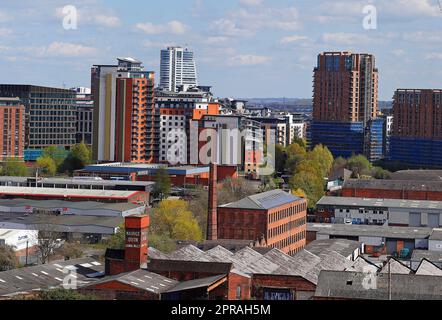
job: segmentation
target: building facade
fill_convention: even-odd
[[[24,159],[25,130],[25,108],[21,103],[19,98],[0,98],[0,158],[2,161],[9,158]]]
[[[77,94],[72,90],[54,88],[29,85],[0,85],[0,96],[7,97],[18,97],[25,108],[26,113],[25,138],[25,148],[34,149],[42,149],[49,146],[59,146],[68,149],[76,143],[76,125],[77,121],[76,116],[77,108],[75,100]]]
[[[322,144],[326,145],[334,155],[347,157],[353,154],[365,154],[372,162],[378,158],[371,158],[370,134],[371,130],[370,122],[377,117],[378,101],[378,72],[375,62],[375,57],[370,54],[356,54],[348,52],[324,52],[318,56],[318,62],[314,72],[313,122],[312,127],[312,145]],[[351,140],[345,137],[352,137]]]
[[[146,163],[156,162],[155,156],[157,149],[155,142],[154,76],[153,72],[145,71],[141,62],[132,58],[118,58],[118,65],[113,66],[103,65],[93,66],[91,74],[92,96],[94,101],[93,148],[93,159],[99,162],[112,162],[116,161]]]
[[[169,47],[161,51],[160,80],[159,86],[164,89],[170,91],[177,92],[179,86],[183,85],[198,86],[196,66],[194,57],[194,53],[186,48],[178,47]]]
[[[306,243],[306,216],[307,204],[306,200],[296,197],[281,190],[273,190],[268,192],[250,196],[239,201],[220,206],[218,208],[217,222],[218,238],[223,239],[250,240],[272,248],[276,248],[292,256],[303,249]]]
[[[92,146],[93,124],[93,101],[91,97],[91,92],[90,88],[78,87],[72,88],[77,94],[76,98],[77,112],[77,123],[76,142],[79,143],[83,142],[87,145],[91,147]]]
[[[394,95],[393,110],[394,121],[393,126],[393,132],[390,141],[391,152],[390,156],[392,161],[398,161],[417,166],[434,167],[442,167],[442,90],[416,89],[398,89]]]

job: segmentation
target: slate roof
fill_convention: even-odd
[[[442,240],[442,229],[433,229],[431,236],[430,234],[429,240],[440,240],[438,241]]]
[[[389,294],[388,290],[389,277],[383,274],[379,275],[372,275],[371,280],[375,281],[376,287],[367,286],[368,282],[367,274],[355,272],[341,271],[322,271],[319,276],[319,280],[316,288],[315,297],[322,297],[365,300],[389,300]],[[442,300],[442,277],[429,276],[425,275],[399,274],[391,274],[391,294],[392,300]]]
[[[131,286],[143,290],[148,291],[155,294],[160,294],[177,285],[179,282],[148,271],[143,269],[140,269],[135,271],[121,274],[113,276],[108,276],[103,279],[92,284],[94,286],[98,284],[105,283],[112,281],[117,281]]]
[[[77,284],[80,288],[97,280],[93,277],[104,271],[104,265],[92,258],[84,258],[66,261],[59,261],[48,264],[30,267],[16,269],[0,272],[0,296],[12,296],[20,294],[30,293],[37,290],[54,288],[63,285],[63,280],[67,274],[63,272],[64,268],[68,270],[76,270]]]
[[[412,254],[411,261],[415,261],[420,262],[421,260],[426,259],[434,263],[442,263],[442,252],[436,251],[418,250],[414,250]]]
[[[223,205],[219,206],[221,208],[232,208],[245,209],[266,210],[278,207],[283,205],[302,200],[302,198],[297,197],[282,190],[278,189],[274,190],[249,196],[238,201]]]
[[[187,246],[169,254],[162,254],[162,260],[155,260],[159,253],[148,254],[151,259],[149,268],[152,272],[188,268],[198,268],[199,272],[207,271],[207,268],[216,268],[217,272],[210,270],[214,274],[222,274],[221,269],[217,268],[216,265],[227,265],[237,272],[249,275],[267,274],[300,276],[313,283],[316,284],[321,270],[344,270],[350,267],[353,263],[348,257],[354,250],[360,246],[359,242],[340,239],[334,239],[332,240],[317,240],[318,244],[309,245],[294,256],[290,256],[275,248],[268,250],[263,254],[249,247],[246,247],[234,253],[220,246],[215,247],[205,252],[195,247]],[[225,268],[225,273],[230,272]],[[315,252],[310,252],[309,248]]]
[[[420,264],[415,273],[417,275],[425,275],[442,276],[442,269],[441,269],[431,262],[425,259],[423,259]]]
[[[442,181],[415,180],[385,180],[375,179],[367,180],[349,179],[344,183],[343,188],[348,189],[369,189],[402,190],[425,191],[442,191]]]
[[[379,273],[383,274],[387,274],[389,271],[389,264],[390,266],[390,273],[393,274],[410,274],[413,272],[410,268],[403,264],[399,261],[393,258],[391,258],[384,266]]]
[[[208,287],[225,278],[226,280],[227,276],[225,274],[223,275],[219,275],[205,278],[186,281],[177,284],[165,292],[169,293],[188,290],[189,290],[197,288]]]
[[[380,271],[380,268],[371,262],[367,260],[361,256],[359,256],[354,262],[352,266],[346,269],[345,271],[362,272],[369,272],[376,273]]]

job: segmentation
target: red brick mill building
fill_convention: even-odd
[[[263,246],[279,249],[285,253],[291,255],[295,254],[305,247],[306,243],[306,227],[307,201],[278,189],[250,196],[235,202],[223,205],[217,207],[216,189],[217,165],[211,165],[211,175],[209,185],[209,208],[208,231],[208,240],[226,239],[237,240],[248,240],[256,242]]]

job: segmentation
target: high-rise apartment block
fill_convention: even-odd
[[[348,52],[326,52],[318,55],[318,62],[314,72],[314,89],[313,108],[312,141],[313,145],[322,143],[328,147],[334,155],[348,157],[354,154],[364,154],[373,161],[383,156],[371,148],[378,149],[378,145],[382,144],[382,136],[370,137],[371,127],[377,128],[380,124],[371,122],[377,117],[378,101],[378,71],[375,64],[375,57],[370,54],[355,54]]]
[[[394,95],[393,110],[393,131],[390,140],[390,156],[391,160],[404,162],[408,164],[419,166],[438,167],[442,167],[442,90],[418,89],[398,89]]]
[[[196,86],[198,85],[197,76],[196,65],[194,57],[194,53],[186,48],[178,47],[169,47],[166,49],[161,51],[160,80],[159,86],[164,89],[170,91],[177,92],[179,87],[183,85]]]
[[[72,90],[54,88],[29,85],[14,85],[4,84],[0,86],[0,96],[7,97],[18,97],[25,107],[26,113],[26,126],[25,140],[26,148],[33,149],[42,149],[49,146],[59,146],[68,149],[76,143],[76,128],[77,118],[76,93]]]
[[[23,159],[24,155],[25,129],[25,108],[21,103],[19,98],[4,98],[0,97],[0,159],[2,161],[8,158],[12,158]]]
[[[92,97],[94,101],[93,148],[93,159],[100,162],[126,162],[151,163],[156,161],[155,157],[158,147],[155,143],[155,134],[154,83],[154,73],[150,71],[144,71],[141,61],[130,58],[118,58],[118,65],[96,65],[92,67],[91,78]]]

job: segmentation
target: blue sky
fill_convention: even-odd
[[[237,97],[291,97],[310,98],[312,94],[312,73],[318,53],[324,51],[347,51],[372,53],[376,55],[380,76],[380,99],[391,99],[395,88],[417,87],[422,88],[442,88],[442,11],[437,0],[247,0],[73,0],[24,0],[18,1],[0,0],[0,83],[25,83],[56,86],[90,86],[90,65],[114,63],[117,56],[132,56],[143,61],[146,69],[159,72],[159,50],[168,45],[186,45],[195,51],[200,84],[212,85],[216,96]],[[73,4],[78,10],[78,30],[64,30],[62,7]],[[364,18],[363,7],[372,4],[377,10],[377,30],[364,30],[362,22]]]

